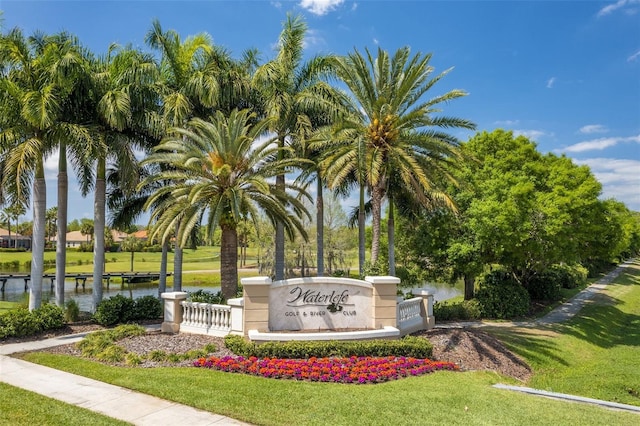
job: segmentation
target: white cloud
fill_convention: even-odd
[[[633,62],[639,59],[640,57],[640,50],[639,50],[627,58],[628,63],[629,62]]]
[[[500,126],[511,126],[518,125],[520,122],[520,120],[502,120],[498,121],[495,121],[494,124]]]
[[[514,129],[513,132],[514,136],[524,136],[534,141],[549,135],[545,132],[540,130],[518,130]]]
[[[627,137],[618,137],[600,138],[578,143],[559,150],[558,151],[578,153],[581,152],[596,150],[603,150],[607,148],[615,146],[620,143],[631,142],[640,143],[640,135]]]
[[[303,42],[303,46],[305,49],[311,46],[325,45],[326,43],[323,37],[320,36],[318,31],[313,29],[308,29]]]
[[[630,9],[626,7],[636,4],[640,4],[640,0],[618,0],[617,2],[608,5],[602,8],[598,11],[597,16],[600,17],[610,14],[619,9],[624,9],[628,13],[634,13],[634,9]]]
[[[593,124],[591,125],[586,125],[582,127],[579,129],[580,133],[586,134],[599,133],[607,133],[608,129],[604,126],[599,124]]]
[[[379,42],[377,38],[373,38],[373,42],[375,45],[379,45]]]
[[[271,4],[278,9],[281,9],[282,7],[282,3],[279,1],[272,1]]]
[[[301,0],[299,5],[303,8],[309,11],[314,14],[321,16],[326,14],[336,9],[340,5],[345,1],[343,0]]]
[[[613,198],[625,203],[628,208],[635,211],[640,211],[640,183],[640,174],[636,171],[640,170],[640,160],[603,158],[593,158],[582,160],[573,160],[577,164],[583,164],[589,166],[592,172],[597,179],[603,186],[603,198]]]
[[[556,77],[551,77],[547,82],[546,87],[548,88],[552,88],[557,80]]]

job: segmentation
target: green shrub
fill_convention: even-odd
[[[582,286],[586,284],[589,271],[586,268],[579,264],[574,265],[556,264],[549,269],[554,273],[562,288],[570,289]]]
[[[534,276],[528,283],[527,290],[531,299],[536,300],[541,300],[554,302],[559,300],[562,298],[561,285],[560,280],[556,271],[550,269]]]
[[[121,323],[125,323],[129,321],[133,318],[135,302],[133,300],[119,294],[108,299],[104,300],[99,304],[93,317],[95,321],[104,326],[109,326]]]
[[[479,280],[479,289],[476,294],[476,299],[480,306],[480,310],[483,318],[509,319],[526,315],[528,313],[530,304],[530,298],[527,290],[513,279],[510,275],[503,271],[495,271],[482,276]]]
[[[117,341],[129,337],[142,335],[146,333],[144,327],[132,324],[127,325],[122,325],[110,330],[99,331],[89,334],[82,340],[75,345],[81,351],[83,356],[100,359],[107,361],[117,355],[117,351],[108,349]],[[106,351],[110,351],[103,355]]]
[[[65,304],[65,312],[64,310],[65,321],[69,323],[75,322],[78,320],[80,313],[79,304],[73,299],[69,299]]]
[[[420,358],[431,358],[433,347],[427,339],[411,336],[407,336],[399,340],[340,341],[305,341],[271,342],[258,345],[248,341],[241,336],[229,335],[225,337],[225,346],[235,354],[247,357],[252,356],[260,358],[289,358],[298,359],[314,357],[331,357],[372,356],[378,357],[391,356],[402,356]]]
[[[135,300],[133,314],[132,319],[136,320],[140,320],[157,319],[163,317],[163,309],[162,302],[156,297],[151,295],[147,295],[139,298]]]
[[[21,337],[33,335],[46,330],[61,328],[64,324],[64,313],[62,309],[54,305],[48,304],[44,304],[40,308],[36,309],[31,312],[25,307],[20,307],[9,311],[0,317],[0,338],[13,337]]]
[[[221,291],[214,293],[201,289],[194,292],[189,292],[188,300],[192,302],[202,303],[217,304],[225,304],[224,296],[223,298]]]
[[[57,306],[53,304],[45,303],[39,308],[32,311],[32,314],[36,319],[38,326],[41,331],[62,328],[65,324],[63,308]]]
[[[40,331],[38,326],[38,322],[28,309],[20,307],[9,311],[0,317],[0,338],[11,337],[20,337],[35,334]]]
[[[434,316],[437,321],[466,320],[478,320],[482,318],[480,303],[476,300],[454,302],[435,302],[433,308]]]

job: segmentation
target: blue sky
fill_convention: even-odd
[[[478,130],[508,129],[536,140],[540,151],[567,155],[580,164],[587,164],[603,185],[603,198],[615,197],[633,210],[640,211],[640,0],[592,1],[361,1],[339,0],[254,1],[60,1],[0,0],[0,10],[4,10],[4,28],[21,27],[27,35],[37,29],[49,33],[66,30],[74,34],[95,53],[104,53],[111,42],[130,44],[145,49],[144,36],[154,18],[158,18],[164,29],[174,29],[184,37],[200,32],[208,32],[215,42],[238,56],[247,48],[259,48],[263,60],[270,59],[287,12],[302,15],[309,26],[305,50],[308,55],[323,53],[345,54],[355,49],[375,49],[379,46],[390,52],[407,44],[414,52],[433,53],[432,64],[438,72],[454,66],[452,71],[431,90],[434,96],[454,88],[463,89],[470,94],[445,106],[444,114],[467,118],[478,124]],[[70,217],[92,217],[92,201],[70,194]],[[48,173],[48,206],[55,205],[55,159],[50,159]],[[463,142],[473,134],[465,131],[456,133]]]

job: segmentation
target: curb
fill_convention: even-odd
[[[550,398],[568,401],[597,405],[605,408],[628,411],[633,413],[640,414],[640,407],[631,405],[612,402],[600,400],[584,397],[541,390],[525,387],[513,386],[500,384],[496,384],[492,387],[499,389],[514,391]]]

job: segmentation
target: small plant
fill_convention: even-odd
[[[69,299],[65,304],[64,318],[67,323],[72,323],[77,321],[80,315],[80,311],[78,303],[73,299]]]
[[[152,350],[147,356],[148,359],[152,361],[159,362],[165,361],[167,358],[167,353],[161,350]]]
[[[131,366],[136,366],[140,365],[143,361],[142,356],[141,358],[138,354],[132,353],[127,353],[125,356],[125,364]]]
[[[449,362],[434,362],[429,360],[410,357],[360,357],[353,356],[337,358],[282,359],[273,358],[261,359],[255,357],[219,357],[201,358],[194,362],[194,367],[205,367],[227,372],[234,372],[259,376],[267,378],[299,380],[303,381],[366,384],[380,383],[412,376],[418,376],[441,370],[459,370],[458,366]]]
[[[95,321],[104,326],[110,326],[121,323],[125,323],[133,318],[135,302],[132,300],[119,294],[108,299],[104,300],[99,304],[93,317]]]
[[[194,292],[189,292],[188,300],[192,302],[202,303],[217,304],[224,304],[225,302],[224,298],[222,295],[221,291],[219,291],[215,294],[211,292],[200,289]]]
[[[161,318],[163,314],[163,310],[162,303],[157,297],[151,295],[147,295],[139,298],[135,300],[134,311],[132,315],[132,319],[139,320],[148,320]]]
[[[38,324],[39,331],[50,330],[61,328],[64,326],[64,309],[53,304],[44,303],[41,307],[32,311],[32,315],[34,315]]]
[[[261,358],[301,358],[347,356],[404,356],[418,358],[430,358],[433,348],[428,340],[412,336],[407,336],[399,340],[377,340],[350,342],[346,341],[306,341],[270,342],[259,345],[246,341],[242,336],[228,335],[225,339],[225,346],[235,354],[248,357],[253,356]]]
[[[479,302],[476,300],[471,300],[467,301],[464,301],[452,303],[447,301],[434,303],[433,310],[435,319],[438,321],[465,320],[477,320],[481,319],[481,311]]]

